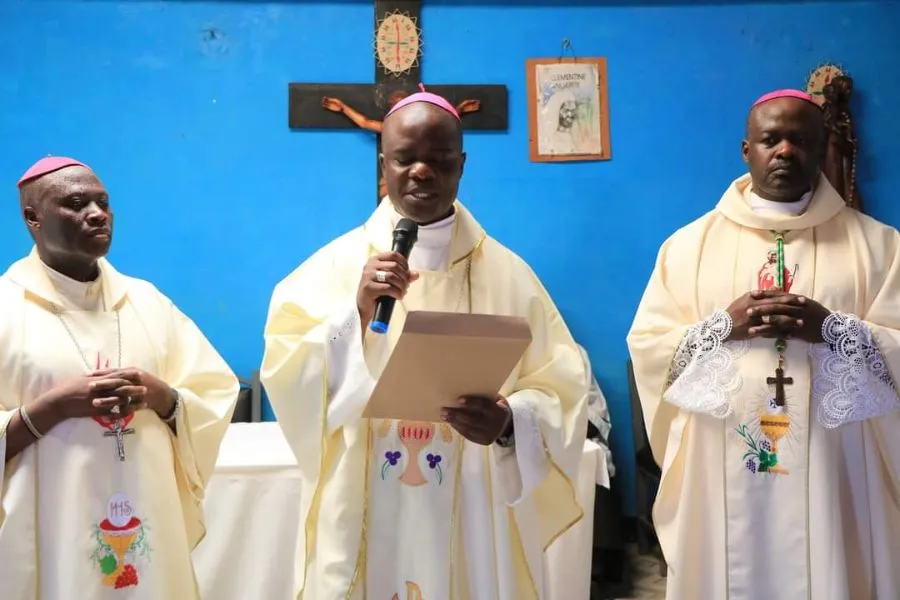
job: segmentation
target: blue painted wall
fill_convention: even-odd
[[[900,4],[893,2],[762,3],[564,2],[425,0],[425,80],[430,83],[504,83],[509,87],[510,132],[469,135],[466,141],[469,159],[460,195],[490,232],[529,261],[551,292],[579,341],[587,346],[614,417],[614,444],[628,507],[632,506],[631,438],[625,369],[625,335],[660,243],[671,231],[710,208],[732,178],[743,172],[738,150],[747,106],[759,94],[775,87],[802,86],[809,71],[822,61],[840,61],[850,69],[859,91],[856,106],[863,145],[859,185],[872,215],[900,224],[900,155],[893,145],[900,135],[897,117]],[[121,269],[152,280],[200,325],[238,373],[245,375],[258,366],[262,350],[261,332],[272,286],[320,245],[362,221],[372,209],[374,140],[363,132],[290,132],[287,127],[287,82],[369,82],[373,73],[371,2],[231,2],[67,0],[3,0],[0,4],[0,174],[6,198],[0,221],[0,263],[12,262],[30,246],[17,211],[15,180],[33,160],[48,153],[71,154],[93,164],[109,187],[118,219],[112,258]],[[531,164],[528,159],[524,59],[559,56],[561,39],[570,38],[575,53],[608,57],[613,161],[603,163]],[[562,251],[545,250],[545,239],[566,232]]]

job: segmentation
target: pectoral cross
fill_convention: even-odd
[[[104,433],[104,437],[108,437],[115,436],[116,440],[116,446],[118,457],[120,461],[125,461],[124,437],[122,436],[135,433],[133,428],[124,428],[122,419],[115,420],[114,428]]]
[[[785,405],[785,391],[784,386],[785,384],[789,385],[793,383],[793,379],[790,377],[785,377],[783,369],[780,365],[775,371],[775,377],[768,377],[766,381],[770,385],[775,385],[775,404],[780,407]]]

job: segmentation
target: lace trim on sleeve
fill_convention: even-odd
[[[345,318],[345,319],[338,327],[334,327],[330,333],[330,339],[331,343],[337,343],[349,334],[354,333],[356,329],[355,325],[358,318],[355,314],[351,314]]]
[[[665,400],[687,411],[709,414],[718,418],[728,417],[733,411],[729,396],[741,388],[742,382],[736,362],[750,347],[746,341],[725,342],[732,330],[732,319],[726,310],[718,310],[707,319],[692,326],[685,335],[675,354],[672,364],[667,389],[664,395]]]
[[[824,343],[810,345],[810,354],[814,360],[813,385],[813,399],[817,406],[817,418],[820,424],[827,428],[835,428],[848,423],[861,421],[881,416],[900,409],[900,400],[884,359],[868,325],[854,315],[838,312],[834,312],[825,319],[822,329]]]

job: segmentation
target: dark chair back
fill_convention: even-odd
[[[628,377],[630,406],[632,415],[632,430],[636,453],[650,452],[650,445],[637,386],[632,362],[629,358],[627,362],[627,373]]]
[[[639,554],[654,553],[660,561],[660,574],[665,575],[666,568],[664,559],[660,550],[652,520],[652,510],[661,477],[661,470],[655,461],[652,453],[634,373],[632,361],[628,359],[627,370],[629,385],[630,406],[632,415],[632,427],[635,450],[636,473],[635,471],[637,536]]]
[[[261,400],[262,388],[259,375],[259,371],[253,371],[250,379],[239,378],[240,385],[240,389],[234,412],[231,421],[233,423],[261,422]]]

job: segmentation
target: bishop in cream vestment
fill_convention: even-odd
[[[381,161],[389,194],[366,222],[320,249],[275,287],[265,330],[265,354],[260,374],[278,419],[298,461],[302,482],[297,592],[302,600],[543,600],[543,553],[550,543],[583,515],[573,488],[586,434],[587,375],[579,351],[558,311],[530,268],[509,250],[490,238],[456,197],[465,157],[459,114],[446,99],[423,91],[396,103],[384,120]],[[445,409],[441,423],[362,418],[363,412],[410,310],[481,313],[525,317],[530,325],[533,340],[496,398],[468,397]],[[402,218],[417,225],[418,239],[408,259],[390,250],[392,234]],[[376,318],[376,300],[388,293],[397,300],[387,334],[373,334],[367,325]]]
[[[714,210],[679,230],[663,244],[628,338],[651,447],[664,472],[654,509],[654,520],[669,569],[667,599],[685,600],[896,600],[900,595],[900,407],[894,376],[900,372],[900,237],[897,230],[849,208],[822,175],[812,190],[793,203],[767,201],[752,191],[750,174],[733,181]],[[760,337],[730,342],[732,320],[725,308],[747,291],[772,289],[779,267],[785,291],[812,299],[832,311],[823,323],[821,344],[788,338],[780,387],[773,339]],[[777,232],[783,233],[783,265],[778,264]],[[784,405],[777,404],[778,387],[784,390]]]
[[[4,600],[195,600],[198,596],[190,554],[205,534],[201,501],[238,393],[238,380],[196,326],[150,283],[118,273],[104,258],[98,260],[99,276],[90,281],[78,281],[48,267],[35,251],[12,265],[0,279],[0,455],[7,455],[7,429],[12,419],[23,424],[20,408],[35,411],[35,400],[62,383],[104,369],[137,368],[164,381],[179,394],[171,427],[149,408],[125,415],[120,454],[115,433],[116,416],[63,419],[35,440],[0,467],[0,597]],[[64,177],[92,187],[99,184],[90,172],[70,162],[73,173]]]
[[[390,248],[391,232],[400,217],[387,198],[365,224],[327,245],[281,282],[274,291],[266,332],[266,353],[261,375],[272,405],[298,460],[303,478],[299,580],[300,599],[314,600],[377,598],[407,600],[522,600],[543,598],[542,550],[582,515],[572,488],[585,438],[587,380],[580,354],[558,312],[530,269],[518,258],[487,235],[460,202],[449,219],[419,229],[419,240],[409,260],[421,275],[395,309],[387,338],[366,332],[364,341],[354,298],[362,266],[370,255]],[[534,342],[501,391],[516,409],[516,447],[485,447],[468,442],[446,424],[371,421],[360,416],[410,309],[526,316],[530,322]]]

